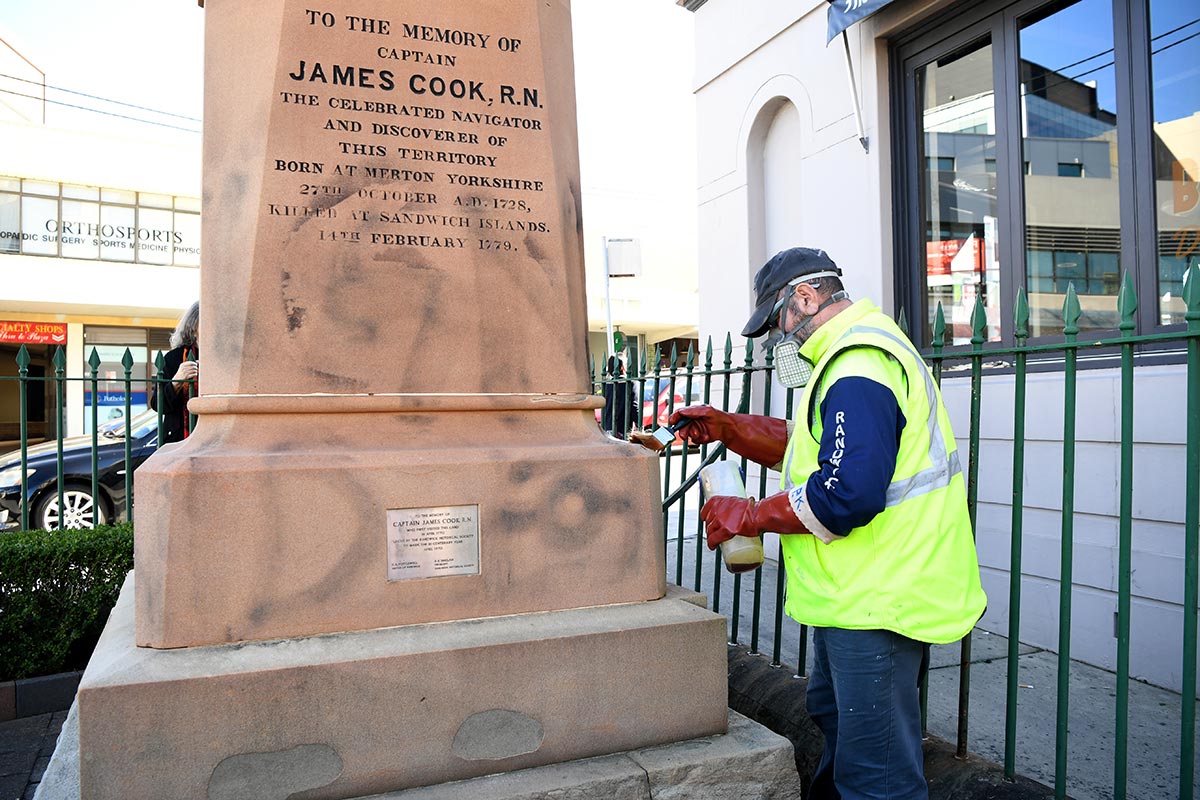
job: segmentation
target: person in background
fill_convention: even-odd
[[[603,393],[606,402],[601,417],[601,424],[604,430],[609,432],[616,438],[624,440],[631,429],[640,428],[640,410],[633,382],[627,379],[623,363],[615,356],[608,358],[608,368],[609,382],[604,384]]]
[[[780,492],[764,499],[711,496],[701,510],[710,549],[735,535],[758,536],[767,531],[778,533],[786,577],[786,612],[814,630],[814,664],[807,691],[807,710],[826,738],[824,752],[813,779],[809,800],[926,800],[918,687],[929,658],[929,645],[958,641],[971,630],[986,608],[956,442],[939,391],[923,359],[899,327],[866,299],[851,303],[841,281],[841,271],[823,250],[795,248],[778,253],[757,272],[755,309],[742,334],[751,339],[770,332],[776,378],[787,388],[803,388],[794,421],[694,406],[674,412],[669,422],[692,419],[682,433],[696,443],[723,441],[734,452],[782,473]]]
[[[169,380],[155,386],[151,396],[151,408],[162,412],[162,444],[181,441],[190,434],[187,400],[196,395],[198,379],[198,345],[199,303],[195,302],[183,314],[170,338],[171,349],[164,355],[163,375],[170,376]]]

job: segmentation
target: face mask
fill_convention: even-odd
[[[775,376],[784,388],[799,388],[805,386],[811,377],[814,365],[801,354],[802,343],[809,337],[803,334],[811,321],[825,308],[848,297],[847,292],[839,291],[820,304],[814,313],[801,319],[792,331],[786,334],[780,333],[772,349]]]
[[[793,337],[787,337],[773,348],[773,360],[775,376],[783,387],[793,389],[805,386],[811,377],[814,366],[800,354],[801,343]]]

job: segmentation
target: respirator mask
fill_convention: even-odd
[[[763,344],[763,348],[771,350],[775,376],[783,387],[791,389],[804,387],[811,377],[814,365],[801,354],[801,347],[808,336],[805,331],[814,318],[827,307],[849,297],[845,291],[838,291],[821,303],[813,314],[805,316],[788,332],[782,330],[786,315],[783,310],[793,295],[795,285],[815,281],[823,277],[837,276],[837,272],[826,271],[801,276],[788,283],[786,292],[772,311],[771,318],[778,320],[772,332]]]

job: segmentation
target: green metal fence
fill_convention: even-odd
[[[968,500],[973,524],[977,515],[980,460],[980,420],[986,373],[999,362],[1016,383],[1013,404],[1011,546],[1009,578],[1008,666],[1004,734],[1004,772],[1011,778],[1016,772],[1022,562],[1024,454],[1027,384],[1031,363],[1060,362],[1064,396],[1059,617],[1054,782],[1055,797],[1067,797],[1068,734],[1075,499],[1075,437],[1079,355],[1112,352],[1121,385],[1116,689],[1112,711],[1115,722],[1112,796],[1118,800],[1128,797],[1130,644],[1132,550],[1135,353],[1168,350],[1186,359],[1186,388],[1184,564],[1179,792],[1181,800],[1194,799],[1198,575],[1200,571],[1200,268],[1191,267],[1185,285],[1186,329],[1154,334],[1135,335],[1137,298],[1128,274],[1117,298],[1121,319],[1117,337],[1079,341],[1080,304],[1072,286],[1063,303],[1064,340],[1051,344],[1029,343],[1029,305],[1023,290],[1018,295],[1014,316],[1016,347],[986,347],[987,317],[981,298],[974,306],[970,347],[945,349],[946,325],[940,304],[933,323],[933,349],[925,355],[939,384],[950,369],[970,386],[970,424],[968,433]],[[642,413],[641,421],[668,416],[678,402],[704,402],[729,411],[772,413],[771,357],[756,362],[752,342],[736,353],[729,336],[716,364],[710,338],[700,365],[696,351],[660,353],[631,366],[629,375],[594,373],[597,392],[610,394],[631,385],[638,397],[662,396],[663,415]],[[669,576],[676,584],[710,588],[710,608],[723,609],[720,555],[706,553],[700,520],[693,521],[694,573],[684,578],[685,516],[688,493],[701,465],[726,456],[722,448],[691,450],[677,446],[662,452],[664,527],[674,521],[674,574]],[[762,586],[763,569],[748,576],[732,575],[733,599],[729,610],[731,640],[748,644],[752,652],[759,652],[763,600],[773,607],[771,665],[782,665],[784,572],[776,569],[774,586]],[[962,641],[959,681],[957,749],[961,757],[968,753],[971,638]],[[808,631],[798,625],[797,673],[802,675],[807,656]],[[749,639],[742,637],[743,599],[752,603]],[[767,484],[767,471],[761,470],[757,488],[760,496],[779,490]],[[783,409],[791,418],[795,390],[787,390]],[[702,565],[706,562],[712,577],[702,582]],[[616,430],[638,422],[614,421]]]
[[[96,348],[92,348],[84,377],[66,377],[66,349],[57,345],[46,367],[53,366],[53,375],[30,375],[32,357],[23,344],[16,353],[16,376],[0,376],[0,389],[15,389],[18,397],[18,439],[10,452],[0,452],[0,531],[15,530],[92,527],[95,523],[134,519],[134,469],[159,445],[164,418],[160,409],[147,424],[146,415],[132,416],[134,392],[144,391],[148,399],[154,388],[172,384],[163,373],[163,354],[157,355],[155,373],[150,379],[132,374],[136,359],[127,347],[121,360],[123,375],[100,377],[101,358]],[[29,454],[38,437],[31,437],[30,388],[41,387],[40,395],[50,396],[49,411],[53,441],[46,441],[42,449],[54,446],[53,469],[47,453]],[[79,383],[93,398],[87,411],[91,443],[66,435],[68,386]],[[122,398],[121,417],[109,425],[99,418],[101,386],[110,387],[115,383]]]

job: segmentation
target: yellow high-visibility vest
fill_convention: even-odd
[[[948,643],[962,638],[980,618],[986,607],[967,504],[965,482],[950,422],[939,391],[925,363],[903,332],[869,301],[859,301],[819,327],[801,350],[816,366],[799,402],[795,428],[786,452],[781,483],[785,491],[805,484],[818,467],[818,455],[823,428],[819,410],[823,375],[835,358],[853,359],[851,364],[840,360],[838,373],[853,365],[853,373],[876,381],[892,390],[906,420],[884,510],[865,525],[827,544],[810,535],[780,536],[787,581],[786,613],[803,624],[848,629],[886,629],[925,643]],[[903,369],[904,382],[898,381],[897,364]]]

